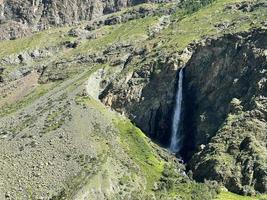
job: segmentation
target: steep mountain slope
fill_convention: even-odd
[[[143,3],[155,3],[158,1],[128,0],[114,0],[110,1],[90,0],[62,0],[58,1],[42,0],[44,1],[36,0],[0,0],[0,34],[1,32],[0,40],[5,39],[12,39],[20,37],[29,35],[33,31],[43,30],[51,27],[77,24],[83,21],[87,20],[92,20],[107,14],[119,11],[124,8]],[[160,2],[172,2],[169,0],[165,1]]]
[[[257,195],[248,199],[266,198],[256,193],[266,193],[266,79],[266,1],[255,1],[226,0],[192,2],[188,0],[181,3],[143,4],[125,9],[121,8],[144,2],[105,1],[101,2],[91,1],[32,1],[4,1],[4,17],[9,20],[0,25],[4,34],[0,34],[2,39],[8,39],[13,33],[2,27],[11,27],[10,23],[21,23],[26,29],[12,29],[18,33],[15,37],[28,36],[19,39],[0,42],[0,158],[0,195],[0,199],[182,199],[215,199],[220,187],[224,186],[230,191],[244,195]],[[178,71],[183,66],[185,66],[185,98],[183,104],[183,132],[185,136],[184,145],[181,154],[186,164],[158,145],[168,148]],[[218,199],[244,198],[224,191],[219,194]],[[46,26],[54,28],[36,33],[31,29],[40,30]],[[118,10],[122,11],[99,18],[94,18]],[[83,8],[84,12],[77,12],[77,8]],[[73,26],[54,27],[65,24]],[[144,133],[152,139],[148,139]]]

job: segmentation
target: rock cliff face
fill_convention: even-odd
[[[174,58],[162,55],[157,55],[158,57],[154,59],[148,59],[139,64],[142,66],[140,68],[129,73],[127,75],[123,74],[118,80],[114,80],[100,96],[100,98],[104,104],[110,106],[120,112],[126,114],[146,133],[152,138],[163,145],[168,145],[169,143],[171,122],[171,116],[173,104],[173,99],[175,92],[176,73],[177,67],[174,62]]]
[[[267,177],[266,170],[267,166],[266,157],[267,153],[266,144],[266,139],[267,101],[266,97],[267,91],[266,77],[267,67],[267,56],[266,52],[267,38],[267,34],[266,30],[255,30],[249,33],[233,35],[227,35],[218,39],[207,41],[207,45],[198,47],[186,67],[186,88],[184,132],[187,138],[188,144],[184,147],[186,152],[192,147],[201,146],[193,156],[190,162],[189,168],[193,170],[194,176],[197,180],[211,179],[223,183],[229,190],[239,193],[252,193],[256,190],[262,192],[267,192]]]
[[[193,171],[195,179],[199,181],[210,180],[215,180],[223,184],[231,191],[244,194],[252,194],[256,191],[267,192],[266,159],[266,125],[267,113],[266,96],[267,92],[266,81],[267,64],[266,57],[267,34],[266,30],[254,30],[251,32],[226,35],[220,38],[203,40],[194,47],[192,58],[186,63],[184,87],[185,94],[183,116],[183,132],[185,139],[182,155],[186,161],[189,161],[189,169]],[[183,54],[165,56],[161,54],[154,60],[152,55],[146,55],[147,60],[140,63],[140,68],[116,80],[109,85],[100,97],[105,104],[122,113],[126,113],[134,123],[152,138],[164,146],[169,146],[170,131],[176,87],[178,63]]]
[[[121,74],[118,79],[115,80],[109,84],[100,96],[103,103],[111,107],[120,113],[124,113],[151,138],[158,143],[168,148],[170,141],[171,127],[174,103],[174,100],[177,88],[177,71],[183,64],[186,61],[190,58],[191,54],[187,49],[179,53],[167,54],[163,52],[149,53],[144,48],[145,57],[134,64],[140,67],[126,74]],[[133,61],[131,65],[135,62]]]
[[[76,24],[84,20],[91,20],[113,12],[118,11],[126,7],[148,2],[154,3],[158,3],[158,0],[113,0],[109,1],[93,0],[59,0],[55,1],[49,0],[19,0],[21,1],[13,0],[0,0],[0,34],[1,32],[0,40],[7,39],[12,39],[21,37],[27,35],[32,31],[41,30],[46,29],[53,26],[58,26]],[[170,2],[171,0],[165,0],[162,2]]]

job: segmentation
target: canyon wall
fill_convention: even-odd
[[[139,69],[129,72],[127,75],[123,74],[109,85],[100,96],[103,103],[111,107],[121,113],[125,113],[139,127],[153,139],[164,146],[168,147],[170,138],[171,130],[172,110],[174,105],[174,101],[177,71],[178,66],[176,65],[177,59],[173,57],[162,54],[163,55],[153,55],[137,64],[140,65]]]
[[[224,185],[233,192],[244,194],[253,194],[257,191],[262,192],[267,192],[266,157],[267,153],[266,146],[266,134],[267,106],[266,96],[267,92],[266,81],[267,64],[266,59],[267,31],[258,29],[254,31],[237,34],[229,34],[218,38],[206,39],[196,44],[192,51],[193,55],[185,67],[184,93],[185,97],[184,102],[182,127],[185,138],[185,143],[181,153],[182,157],[189,163],[188,170],[192,170],[195,180],[204,181],[205,179],[214,180]],[[161,55],[146,55],[146,59],[139,63],[140,69],[123,76],[112,82],[104,91],[100,97],[105,104],[122,113],[127,114],[132,121],[153,139],[165,147],[169,145],[171,123],[173,114],[174,98],[177,88],[177,69],[182,66],[181,55],[171,55],[165,56]]]
[[[267,192],[267,176],[266,172],[267,164],[266,160],[267,154],[266,143],[267,97],[266,99],[267,89],[266,79],[267,65],[267,54],[266,50],[267,42],[267,34],[266,30],[254,30],[251,32],[238,34],[234,35],[230,34],[218,39],[209,40],[204,46],[199,45],[186,67],[186,80],[185,92],[186,90],[185,108],[184,133],[187,138],[187,144],[184,148],[184,152],[191,152],[187,149],[193,150],[193,156],[190,160],[189,167],[193,172],[196,180],[203,181],[205,179],[216,180],[224,185],[229,189],[237,193],[250,194],[256,190],[262,192]]]

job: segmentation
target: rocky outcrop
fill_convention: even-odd
[[[176,9],[175,4],[174,6],[168,7],[159,7],[155,8],[151,7],[136,7],[121,13],[121,14],[116,13],[115,15],[111,15],[106,17],[103,17],[90,21],[85,28],[86,30],[91,31],[103,27],[101,26],[114,25],[124,23],[133,20],[155,15],[164,15],[160,21],[154,29],[157,29],[159,33],[159,31],[170,24],[170,19],[169,21],[168,15],[175,12]]]
[[[228,10],[228,9],[235,10],[239,10],[243,12],[251,12],[255,10],[260,8],[261,7],[267,7],[267,2],[263,1],[241,1],[243,2],[234,3],[236,4],[227,5],[225,9]]]
[[[3,81],[3,79],[2,75],[5,69],[6,68],[0,67],[0,83],[4,82]]]
[[[252,32],[233,35],[226,35],[222,38],[209,40],[203,45],[199,45],[186,67],[185,75],[186,89],[184,131],[187,143],[184,147],[184,153],[195,151],[189,163],[189,168],[193,171],[195,180],[204,181],[204,179],[215,180],[223,184],[230,190],[237,193],[248,194],[254,194],[255,190],[261,192],[267,192],[267,162],[266,158],[267,152],[266,146],[267,142],[266,138],[267,104],[267,83],[266,79],[267,67],[267,56],[266,52],[267,38],[267,34],[266,30],[253,30]]]
[[[27,26],[18,22],[13,21],[9,21],[1,24],[0,22],[0,40],[14,39],[23,37],[31,35],[32,32],[30,28]]]
[[[190,58],[190,54],[188,50],[175,54],[170,55],[163,52],[158,52],[154,54],[141,49],[135,52],[142,52],[143,59],[134,56],[132,63],[130,65],[136,64],[134,65],[140,66],[133,71],[129,71],[126,68],[127,74],[123,73],[108,85],[100,96],[103,103],[111,107],[117,111],[125,114],[139,127],[155,141],[168,148],[170,141],[171,125],[177,79],[177,70],[181,67],[182,63]]]
[[[173,96],[175,88],[174,85],[176,74],[176,66],[170,63],[169,67],[163,68],[162,66],[167,60],[161,61],[155,60],[145,64],[138,70],[128,73],[123,77],[120,76],[117,80],[113,81],[100,96],[103,103],[111,107],[120,113],[124,113],[142,129],[146,133],[152,138],[163,144],[167,145],[169,142],[169,138],[171,115],[173,104]],[[172,81],[172,83],[166,82],[168,78]],[[161,67],[164,72],[159,71]]]
[[[50,27],[57,26],[76,24],[82,21],[86,20],[88,21],[116,11],[118,11],[126,7],[149,2],[154,3],[158,3],[158,0],[140,0],[114,0],[110,1],[80,0],[66,0],[58,1],[42,0],[44,1],[36,0],[2,0],[0,3],[0,40],[18,38],[23,36],[28,35],[33,31],[46,29]],[[171,2],[171,0],[164,0],[164,2]],[[112,23],[113,20],[109,22]]]
[[[242,194],[255,194],[255,190],[262,193],[267,191],[266,133],[267,107],[266,96],[267,92],[266,75],[267,71],[266,50],[267,34],[266,30],[255,30],[233,35],[229,34],[219,38],[207,39],[198,43],[194,48],[192,57],[187,63],[185,69],[183,125],[183,132],[186,139],[181,153],[185,160],[189,162],[189,169],[193,171],[194,177],[197,181],[214,180],[224,185],[231,191]],[[179,59],[185,57],[184,61],[191,57],[189,51],[185,51],[179,55],[170,55],[146,53],[144,59],[138,63],[139,68],[122,74],[109,84],[100,96],[103,103],[122,113],[126,114],[133,122],[152,138],[164,146],[169,146],[170,130],[174,103],[175,87],[177,80],[177,70],[182,63]],[[135,63],[134,58],[131,64]]]

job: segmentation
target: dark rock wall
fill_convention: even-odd
[[[267,152],[266,146],[267,142],[266,134],[267,116],[267,53],[265,49],[267,45],[267,34],[266,30],[255,30],[250,33],[246,33],[235,35],[227,35],[221,38],[212,40],[206,42],[205,46],[199,45],[186,67],[185,77],[186,87],[185,127],[184,132],[187,142],[184,148],[184,154],[190,158],[193,150],[194,154],[189,163],[189,168],[193,170],[195,179],[201,181],[205,179],[217,180],[219,182],[224,184],[230,190],[237,193],[250,194],[256,190],[262,192],[267,192],[267,174],[266,172],[267,164],[266,160]]]
[[[119,78],[111,83],[100,96],[102,102],[119,112],[127,114],[128,117],[150,137],[162,145],[167,147],[170,141],[171,125],[173,108],[174,104],[175,88],[177,80],[177,67],[174,60],[171,56],[155,55],[155,59],[151,57],[138,63],[141,67],[126,75],[122,74]]]

